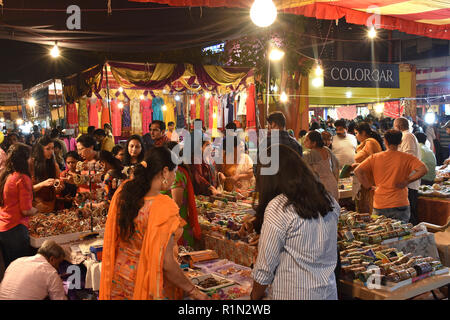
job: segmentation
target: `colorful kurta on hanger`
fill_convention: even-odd
[[[163,111],[163,117],[167,128],[169,122],[174,122],[175,124],[175,101],[173,97],[171,96],[164,98],[166,108]]]
[[[164,104],[164,100],[160,97],[154,97],[152,101],[153,117],[153,121],[157,120],[164,121],[163,112],[162,113],[162,108]]]
[[[140,110],[140,100],[136,98],[133,98],[131,102],[131,133],[141,135],[142,133],[142,118]]]
[[[111,101],[112,125],[113,131],[113,136],[121,136],[122,124],[122,110],[118,107],[119,102],[120,101],[116,98]]]
[[[87,133],[87,128],[89,124],[88,114],[87,105],[87,97],[83,96],[85,97],[80,98],[79,106],[78,111],[78,117],[80,133]]]
[[[125,100],[121,103],[123,103],[122,118],[122,136],[125,137],[129,137],[131,132],[131,121],[130,106],[130,102],[126,97]]]
[[[140,101],[140,111],[142,115],[142,135],[144,135],[149,132],[149,126],[152,122],[152,100],[146,97]]]
[[[93,126],[96,128],[100,127],[99,126],[99,120],[98,113],[101,112],[102,108],[102,101],[97,98],[97,97],[93,95],[93,96],[88,99],[87,102],[87,106],[89,117],[89,126]]]

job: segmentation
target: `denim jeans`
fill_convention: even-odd
[[[9,230],[4,232],[0,232],[0,244],[2,251],[4,260],[5,270],[10,263],[18,258],[30,255],[30,242],[28,230],[24,225],[20,224],[15,227]]]
[[[403,222],[408,223],[410,218],[410,207],[408,206],[403,206],[405,207],[388,208],[382,209],[378,209],[374,208],[373,211],[375,214],[382,215],[386,216],[386,217],[395,219],[400,220]]]

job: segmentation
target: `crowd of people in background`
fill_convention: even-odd
[[[56,245],[48,242],[36,256],[25,259],[20,267],[12,262],[29,254],[28,220],[30,216],[71,207],[77,195],[104,187],[109,208],[104,241],[100,299],[176,299],[182,297],[182,290],[193,299],[208,299],[181,271],[174,255],[178,244],[198,249],[201,235],[194,195],[212,196],[228,191],[243,197],[253,196],[257,200],[255,217],[246,221],[243,228],[256,231],[259,236],[259,254],[253,269],[254,286],[251,297],[258,300],[264,297],[266,287],[272,283],[272,299],[336,299],[337,237],[337,220],[340,212],[338,187],[339,173],[346,169],[354,172],[353,191],[357,211],[380,214],[414,224],[418,223],[416,208],[418,185],[433,183],[436,165],[449,164],[450,121],[443,119],[432,126],[403,117],[395,119],[358,116],[355,120],[314,118],[308,130],[301,130],[297,137],[294,131],[286,127],[286,118],[282,112],[273,112],[267,118],[268,132],[261,142],[272,153],[273,132],[279,132],[279,171],[274,175],[265,176],[260,173],[267,164],[252,161],[249,151],[252,147],[244,129],[236,122],[229,123],[225,128],[234,130],[216,145],[202,127],[200,143],[192,138],[191,153],[182,156],[189,159],[188,163],[174,164],[172,149],[183,143],[172,122],[152,121],[147,134],[130,136],[125,143],[116,144],[109,124],[102,128],[89,127],[86,134],[78,135],[75,149],[61,139],[66,133],[60,127],[44,132],[35,125],[32,133],[26,137],[16,130],[6,133],[0,149],[0,246],[7,269],[6,284],[0,284],[0,296],[17,293],[15,286],[24,286],[12,276],[21,271],[24,281],[33,265],[45,265],[47,277],[54,277],[53,269],[60,263],[62,253]],[[103,169],[101,176],[92,175],[91,183],[76,183],[79,162],[86,164],[100,164]],[[216,164],[211,156],[215,152],[224,152],[224,164]],[[50,298],[61,297],[61,291],[54,288]],[[38,298],[43,294],[37,288],[31,293]],[[197,159],[196,147],[202,150],[201,159]],[[90,175],[90,171],[83,167],[80,173]]]

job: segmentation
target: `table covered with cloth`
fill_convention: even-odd
[[[426,222],[440,226],[445,225],[450,217],[450,199],[448,198],[421,197],[419,196],[417,204],[417,208],[418,218],[419,222]]]

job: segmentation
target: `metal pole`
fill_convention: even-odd
[[[270,83],[270,68],[271,62],[269,58],[268,63],[267,79],[266,88],[267,93],[266,110],[266,118],[268,117],[269,113],[269,101]]]
[[[106,81],[107,99],[107,103],[109,111],[109,120],[111,128],[112,129],[113,129],[112,124],[111,108],[110,104],[109,87],[108,74],[107,69],[107,65],[105,62],[105,67]],[[112,135],[112,132],[111,133]]]

